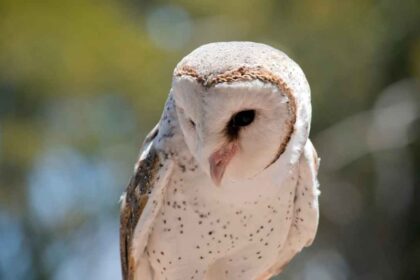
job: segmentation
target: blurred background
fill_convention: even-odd
[[[313,117],[311,136],[322,158],[320,176],[322,194],[320,198],[321,218],[317,240],[293,261],[280,279],[298,280],[395,279],[420,279],[420,1],[363,0],[347,1],[319,0],[284,1],[266,0],[224,0],[222,4],[212,0],[197,1],[187,0],[165,1],[127,0],[81,1],[38,1],[0,0],[0,280],[57,279],[120,279],[118,236],[119,216],[119,197],[129,179],[143,138],[159,119],[170,85],[173,68],[182,57],[201,44],[214,41],[247,40],[267,43],[288,53],[304,69],[312,89]]]

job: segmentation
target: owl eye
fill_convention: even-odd
[[[233,140],[239,137],[239,132],[242,127],[245,127],[249,125],[254,121],[255,117],[255,110],[245,110],[239,112],[232,116],[232,117],[228,123],[224,131],[229,140]]]
[[[195,128],[196,124],[195,123],[192,119],[189,119],[189,122],[191,126]]]
[[[255,110],[245,110],[237,113],[232,117],[231,121],[231,125],[234,127],[242,127],[250,125],[254,120],[255,116]]]

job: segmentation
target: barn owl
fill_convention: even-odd
[[[121,200],[120,246],[123,276],[125,280],[247,279],[264,280],[280,273],[287,263],[306,246],[311,244],[316,234],[318,222],[318,191],[317,174],[319,159],[308,137],[311,118],[310,89],[304,74],[298,65],[284,53],[264,44],[248,42],[220,42],[201,46],[181,60],[174,70],[172,86],[160,121],[146,138],[132,178]]]

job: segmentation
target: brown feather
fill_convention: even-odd
[[[120,252],[123,280],[133,280],[136,266],[136,258],[132,254],[132,242],[136,226],[146,205],[154,184],[156,171],[159,166],[159,157],[155,149],[151,147],[146,157],[138,162],[136,170],[127,187],[125,195],[122,202],[120,214]],[[146,139],[143,145],[143,150],[157,136],[157,127],[155,127]]]

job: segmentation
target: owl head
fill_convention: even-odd
[[[171,94],[174,98],[177,117],[187,146],[203,171],[208,174],[216,185],[221,185],[226,180],[246,180],[255,176],[280,160],[284,164],[292,164],[296,162],[308,137],[311,114],[310,89],[304,74],[298,65],[284,53],[267,45],[249,42],[220,42],[201,46],[182,59],[175,69],[172,83]]]

